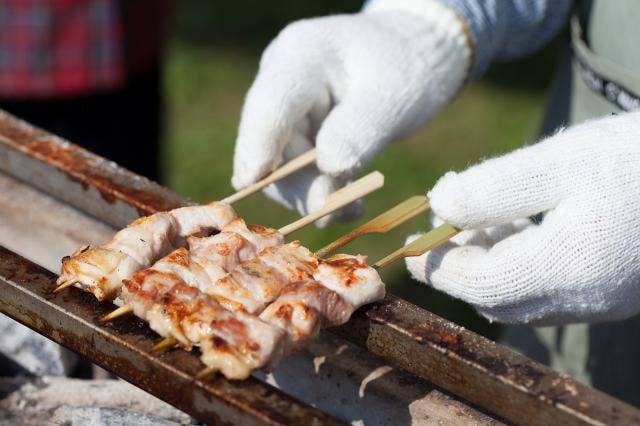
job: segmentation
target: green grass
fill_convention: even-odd
[[[541,115],[544,93],[538,89],[526,90],[512,86],[507,88],[486,80],[471,85],[429,125],[407,140],[396,143],[382,152],[368,168],[382,171],[386,177],[386,186],[368,198],[364,217],[354,224],[335,224],[323,229],[310,227],[292,235],[312,248],[318,248],[356,225],[412,195],[423,194],[446,171],[466,167],[482,158],[505,152],[534,139]],[[232,156],[238,121],[244,95],[257,69],[258,53],[229,48],[197,47],[174,41],[167,56],[165,75],[165,91],[168,100],[166,141],[163,155],[168,185],[175,191],[196,201],[217,199],[233,192],[229,182],[232,169]],[[484,334],[493,335],[495,330],[477,316],[470,308],[410,279],[401,261],[383,272],[389,291],[423,306],[440,315]],[[426,229],[426,216],[415,219],[384,236],[366,236],[345,247],[346,252],[367,254],[374,260],[403,244],[406,235]],[[248,221],[278,227],[292,220],[295,216],[259,194],[238,203],[237,209]]]

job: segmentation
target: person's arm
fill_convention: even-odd
[[[571,0],[440,0],[445,4],[452,8],[455,12],[467,25],[473,46],[474,58],[470,77],[476,77],[482,74],[492,61],[503,61],[528,55],[543,46],[554,37],[566,22],[571,5]]]

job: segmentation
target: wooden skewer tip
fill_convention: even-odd
[[[197,373],[195,377],[199,380],[205,380],[217,371],[217,369],[213,367],[206,367]]]
[[[133,312],[133,307],[129,305],[124,305],[105,315],[99,320],[102,322],[106,322],[111,321],[119,317],[127,314]]]
[[[152,347],[151,352],[155,352],[163,350],[172,348],[173,347],[178,343],[176,339],[169,337],[163,339]]]
[[[73,280],[68,280],[64,282],[57,287],[53,290],[53,293],[58,293],[65,289],[74,285],[77,281],[72,279]]]

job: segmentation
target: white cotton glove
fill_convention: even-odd
[[[487,318],[503,322],[556,325],[581,321],[591,322],[623,319],[640,312],[640,111],[586,122],[563,131],[535,145],[523,148],[498,158],[485,161],[460,173],[449,172],[442,177],[429,194],[433,211],[441,219],[466,231],[453,241],[425,255],[407,259],[408,269],[414,277],[473,305]],[[541,212],[546,212],[541,224],[534,224],[527,218]]]
[[[339,15],[298,21],[286,27],[264,52],[258,73],[244,104],[235,151],[232,183],[236,190],[253,183],[285,161],[316,146],[318,156],[317,167],[283,180],[265,190],[268,196],[304,214],[320,208],[329,194],[340,187],[370,160],[388,142],[415,130],[438,111],[455,93],[461,85],[469,67],[471,53],[462,23],[452,11],[435,0],[372,0],[363,12],[351,15]]]

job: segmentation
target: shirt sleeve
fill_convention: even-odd
[[[507,60],[527,55],[541,47],[556,35],[566,21],[571,4],[571,0],[439,0],[453,9],[468,26],[473,45],[474,60],[471,71],[471,77],[477,77],[482,74],[493,60]]]

